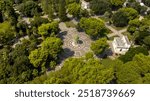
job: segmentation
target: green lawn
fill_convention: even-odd
[[[106,67],[110,67],[110,64],[114,61],[108,58],[105,59],[101,60],[101,64],[102,64]]]
[[[71,21],[67,21],[69,22],[65,22],[66,26],[66,27],[71,28],[69,27],[75,28],[77,26]]]

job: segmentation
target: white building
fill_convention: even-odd
[[[141,6],[145,6],[143,2],[141,1],[143,0],[136,0],[136,2],[139,2]]]
[[[142,0],[136,0],[136,2],[142,3]]]
[[[81,2],[81,7],[82,9],[86,9],[86,10],[90,9],[90,3],[83,0]]]
[[[127,36],[123,36],[121,37],[115,37],[112,43],[112,51],[116,54],[124,54],[128,51],[131,46],[131,44],[128,39]]]

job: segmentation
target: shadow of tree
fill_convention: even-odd
[[[58,57],[59,57],[59,59],[58,63],[60,63],[66,59],[70,57],[74,56],[75,52],[70,50],[69,48],[64,48],[62,52],[61,51],[61,55],[60,53]]]
[[[101,54],[95,55],[99,58],[100,58],[104,59],[108,57],[108,56],[112,56],[113,54],[112,50],[111,49],[107,49]]]
[[[83,41],[82,40],[78,40],[78,44],[83,44]]]
[[[58,37],[62,39],[62,40],[66,38],[63,37],[67,35],[67,31],[62,31],[64,32],[60,32],[58,35]]]

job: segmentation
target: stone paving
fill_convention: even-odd
[[[71,55],[75,57],[80,57],[85,55],[85,53],[89,52],[90,50],[91,52],[90,47],[92,41],[88,35],[86,34],[84,33],[86,32],[79,32],[75,29],[77,28],[67,28],[65,24],[66,23],[60,23],[59,26],[61,30],[61,32],[59,34],[60,37],[63,41],[63,48],[65,53],[69,55],[69,53],[70,55],[69,50],[75,53]],[[75,37],[78,36],[79,36],[79,42],[78,44],[74,44],[75,42]]]
[[[90,50],[90,46],[92,42],[92,41],[88,35],[86,34],[84,33],[86,32],[79,32],[75,29],[77,28],[67,28],[65,24],[65,22],[64,24],[63,22],[59,24],[59,28],[61,29],[61,33],[60,31],[59,36],[63,41],[63,48],[64,52],[62,54],[61,53],[59,57],[60,59],[60,63],[56,66],[55,71],[60,70],[63,65],[65,60],[70,57],[77,57],[75,58],[79,57],[84,56],[86,53],[92,51]],[[78,34],[79,38],[79,43],[74,45],[75,39],[75,38]]]

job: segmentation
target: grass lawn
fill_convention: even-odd
[[[108,58],[104,59],[102,59],[101,62],[101,64],[105,66],[105,67],[109,67],[110,65],[110,64],[114,61]]]
[[[77,26],[71,21],[67,21],[69,22],[65,22],[66,26],[66,27],[71,28],[69,27],[75,28]]]
[[[112,27],[117,30],[118,30],[118,31],[123,29],[126,28],[127,28],[127,26],[125,27],[117,27],[113,25],[110,26]]]
[[[120,37],[117,35],[113,36],[108,39],[111,41],[113,41],[115,37]]]

